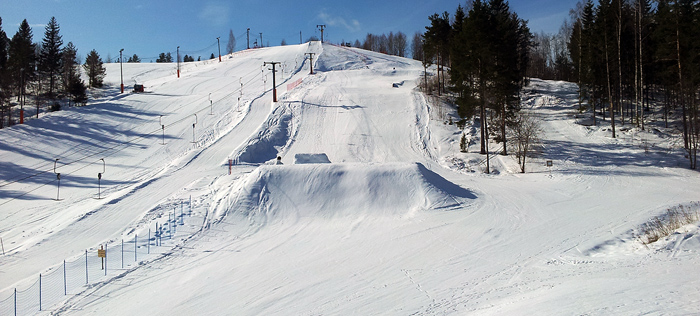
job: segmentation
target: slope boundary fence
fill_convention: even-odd
[[[70,298],[83,292],[96,284],[107,282],[139,266],[157,259],[201,230],[205,215],[192,211],[191,198],[189,203],[183,201],[173,210],[168,212],[167,218],[156,219],[146,227],[140,230],[141,234],[130,234],[120,241],[106,243],[86,251],[44,271],[33,281],[29,279],[22,281],[15,287],[10,287],[0,293],[0,315],[33,315],[43,311],[51,311]]]

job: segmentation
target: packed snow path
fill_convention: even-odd
[[[555,161],[550,171],[537,159],[528,174],[510,173],[511,157],[496,157],[497,175],[457,172],[441,167],[446,156],[469,158],[448,145],[459,139],[454,127],[429,119],[432,109],[414,88],[423,68],[418,61],[325,45],[284,47],[246,53],[238,65],[223,72],[228,63],[205,65],[201,77],[212,77],[211,84],[236,85],[229,72],[252,73],[266,58],[285,59],[289,65],[310,49],[318,53],[317,75],[305,76],[300,69],[288,82],[304,77],[302,84],[273,103],[261,87],[239,113],[221,109],[217,117],[219,129],[198,147],[189,144],[192,121],[182,121],[179,132],[180,149],[166,154],[150,145],[123,152],[123,181],[134,181],[122,195],[113,187],[105,194],[116,202],[107,208],[121,211],[120,217],[101,210],[86,217],[102,217],[116,222],[91,231],[79,245],[66,233],[38,233],[44,242],[34,243],[17,233],[39,227],[24,221],[29,215],[14,214],[2,228],[18,245],[10,257],[2,257],[2,282],[17,271],[17,282],[74,253],[125,233],[165,211],[159,205],[198,192],[198,206],[208,214],[206,228],[172,253],[68,299],[57,311],[73,314],[146,314],[173,311],[184,314],[205,313],[231,313],[248,315],[331,314],[592,314],[691,313],[697,311],[700,281],[696,279],[700,242],[692,227],[668,248],[644,248],[628,232],[669,207],[697,200],[698,175],[665,160],[663,153],[649,153],[622,140],[615,141],[573,123],[571,85],[533,80],[530,110],[542,118],[546,133],[545,158]],[[297,153],[325,153],[332,164],[292,165]],[[153,82],[163,81],[163,91],[188,90],[187,71],[181,81],[154,76]],[[99,203],[86,194],[64,209],[52,209],[56,213]],[[47,258],[35,248],[52,242],[58,258]],[[189,101],[163,96],[163,101],[149,102],[146,108],[169,101],[184,109]],[[225,161],[231,156],[245,163],[226,176]],[[70,228],[81,224],[66,216],[51,219]],[[283,166],[257,166],[281,154]],[[211,91],[192,88],[201,104]],[[134,160],[155,166],[132,172]],[[58,203],[37,198],[29,204],[54,205]],[[140,121],[124,119],[129,128],[137,129]],[[198,105],[200,121],[210,109]],[[625,155],[617,155],[614,144],[623,146]],[[77,188],[65,196],[80,195]],[[122,99],[150,97],[134,95]]]

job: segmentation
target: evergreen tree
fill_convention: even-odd
[[[2,19],[0,16],[0,78],[6,69],[7,65],[7,64],[8,58],[7,60],[9,40],[6,34],[2,28]]]
[[[35,79],[36,53],[36,46],[33,42],[31,28],[26,19],[20,25],[19,29],[10,41],[8,51],[7,71],[9,80],[14,83],[14,87],[19,101],[26,91],[27,82],[31,81]],[[12,124],[12,107],[9,102],[5,108],[8,118],[9,123]]]
[[[449,13],[445,12],[441,15],[435,14],[429,17],[431,25],[426,28],[424,48],[424,53],[426,57],[426,61],[430,63],[435,63],[438,67],[438,96],[444,91],[445,77],[443,66],[447,65],[447,60],[449,60],[450,42],[451,32],[452,28],[450,24]],[[440,74],[442,71],[442,78]]]
[[[77,68],[80,62],[77,58],[77,50],[72,42],[70,42],[62,49],[62,62],[61,79],[63,90],[68,92],[70,88],[71,83],[74,78],[80,78],[79,69]]]
[[[0,17],[0,128],[4,128],[5,109],[5,105],[10,97],[10,81],[8,77],[8,68],[7,64],[8,60],[7,56],[8,54],[9,39],[8,39],[6,34],[2,28],[2,20]]]
[[[215,59],[216,57],[214,53],[213,52],[210,56],[210,59]]]
[[[83,105],[88,101],[86,92],[87,88],[84,83],[79,76],[75,76],[70,79],[70,82],[67,90],[70,97],[69,101],[71,101],[76,105]]]
[[[171,63],[174,61],[170,52],[167,53],[160,53],[158,59],[156,59],[156,62],[159,63]]]
[[[88,87],[102,87],[104,77],[106,73],[106,69],[104,68],[102,60],[96,50],[92,50],[88,55],[84,64],[83,67],[89,79]]]
[[[130,63],[140,63],[141,61],[141,59],[136,55],[138,54],[134,54],[131,58],[130,56],[127,62]]]
[[[54,89],[62,67],[62,51],[61,47],[63,44],[62,38],[59,33],[60,29],[55,17],[52,17],[46,27],[40,53],[38,62],[39,70],[44,78],[48,78],[49,86],[48,94],[49,98],[54,98]]]
[[[457,94],[458,111],[461,116],[466,117],[479,113],[481,126],[481,153],[486,155],[488,134],[487,117],[487,109],[492,109],[494,114],[499,118],[498,125],[500,132],[500,139],[504,144],[503,154],[506,154],[506,125],[514,119],[514,115],[519,109],[519,92],[526,83],[525,76],[529,61],[529,54],[532,37],[525,21],[519,19],[517,15],[511,12],[507,3],[502,0],[492,0],[487,3],[475,0],[470,11],[461,22],[455,20],[452,26],[452,40],[449,40],[451,61],[450,81],[452,88]],[[436,34],[429,29],[425,38]],[[463,16],[460,6],[455,16]],[[439,17],[433,16],[430,21],[436,21]],[[436,45],[431,45],[433,50]]]
[[[36,46],[33,42],[32,37],[33,37],[31,29],[26,19],[20,25],[18,32],[13,36],[8,49],[8,69],[10,73],[11,79],[16,85],[18,97],[24,91],[27,83],[35,78],[36,54]]]

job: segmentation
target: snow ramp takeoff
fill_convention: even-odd
[[[286,221],[304,218],[320,218],[324,219],[345,218],[355,218],[368,216],[387,217],[410,217],[418,211],[435,210],[451,210],[463,206],[477,197],[472,192],[448,181],[418,163],[393,163],[389,164],[320,164],[298,165],[268,165],[260,167],[249,175],[232,199],[218,210],[226,212],[235,212],[247,216],[253,220],[260,219],[264,222]]]

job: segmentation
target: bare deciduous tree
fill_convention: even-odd
[[[511,142],[517,158],[521,173],[525,173],[526,158],[534,153],[534,147],[540,142],[540,138],[543,131],[539,119],[535,116],[528,113],[520,112],[511,128],[511,131],[513,135],[512,142]]]
[[[230,30],[229,34],[229,38],[227,46],[227,54],[232,54],[235,50],[236,44],[236,40],[232,30]]]

